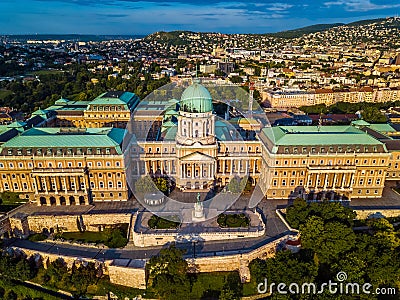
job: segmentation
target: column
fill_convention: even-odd
[[[255,177],[256,165],[257,161],[255,160],[254,159],[253,172],[253,179]]]
[[[222,160],[223,168],[222,172],[225,176],[226,168],[226,160],[224,159]]]
[[[34,184],[35,194],[38,194],[38,191],[37,178],[36,176],[33,177],[34,181]]]
[[[324,188],[322,189],[326,190],[329,176],[329,174],[325,174],[324,179]]]
[[[332,189],[335,189],[336,187],[337,173],[335,173],[334,176],[332,187]]]
[[[138,175],[139,177],[140,173],[140,166],[139,161],[136,161],[136,166],[137,170],[136,175]]]
[[[230,159],[230,175],[232,175],[233,169],[233,159]]]
[[[315,185],[315,189],[317,190],[319,186],[318,182],[319,180],[319,173],[317,173]]]
[[[76,195],[77,191],[77,187],[76,180],[75,176],[72,177],[74,184],[74,192]],[[79,202],[78,200],[77,202]]]
[[[353,185],[354,173],[351,173],[350,178],[349,188],[350,187],[354,186]]]
[[[172,173],[172,162],[170,159],[168,162],[168,174],[171,175]]]
[[[83,179],[83,189],[85,193],[87,193],[87,189],[85,177]],[[115,185],[116,188],[116,181],[114,181]]]
[[[308,173],[307,176],[304,188],[305,188],[306,191],[309,187],[309,183],[311,174]]]
[[[192,175],[191,173],[191,178],[194,179],[195,178],[194,174],[195,176],[194,172],[195,168],[194,167],[194,163],[192,163],[191,165],[191,169]]]
[[[145,163],[145,175],[149,174],[149,170],[148,166],[147,161],[143,162]]]
[[[346,173],[343,173],[342,181],[341,188],[344,189],[345,188],[346,180]]]
[[[247,176],[249,172],[249,162],[247,159],[245,163],[246,168],[245,173],[246,171]]]
[[[56,177],[52,177],[50,178],[54,180],[55,191],[55,194],[58,194],[57,179]]]
[[[67,186],[66,177],[64,176],[63,179],[64,191],[67,195]]]
[[[48,189],[47,184],[46,177],[42,177],[41,179],[44,184],[42,185],[44,185],[45,193],[46,194],[48,194]]]
[[[201,173],[200,178],[202,178],[204,177],[203,168],[203,163],[201,163],[200,166],[200,175]]]

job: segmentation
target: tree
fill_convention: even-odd
[[[239,84],[243,83],[243,81],[242,77],[238,76],[231,76],[230,79],[231,82],[234,83]]]
[[[7,300],[16,300],[18,299],[18,295],[12,290],[10,290],[4,295],[4,299]]]
[[[227,190],[232,193],[240,193],[242,191],[240,182],[240,178],[239,178],[236,176],[230,180],[230,181],[227,186]]]
[[[227,279],[222,289],[219,299],[222,300],[237,300],[241,298],[242,294],[242,285],[241,283],[239,274],[236,272],[232,273],[230,273],[227,277]]]
[[[298,229],[300,225],[305,223],[311,216],[317,216],[323,219],[324,222],[331,221],[337,221],[347,225],[352,225],[356,214],[351,208],[345,207],[340,203],[336,202],[330,202],[326,201],[321,203],[314,203],[308,204],[303,198],[298,198],[294,201],[293,205],[287,208],[286,217],[290,225],[294,228]]]
[[[97,276],[98,271],[93,262],[89,262],[86,266],[82,264],[78,265],[77,266],[75,262],[72,266],[71,275],[71,281],[72,285],[76,290],[76,294],[80,296],[84,296],[86,294],[88,286],[95,283]]]
[[[337,221],[328,222],[325,224],[323,219],[313,215],[306,223],[300,226],[302,245],[305,249],[312,249],[322,263],[329,263],[338,259],[339,256],[351,250],[355,245],[355,241],[356,237],[352,229],[352,228]]]
[[[110,248],[120,248],[125,247],[128,241],[126,237],[123,234],[122,230],[118,228],[114,228],[110,233],[110,235],[109,239],[105,242],[105,245]]]
[[[362,112],[362,116],[364,120],[370,123],[386,123],[387,121],[387,119],[385,115],[381,113],[379,109],[375,107],[365,107]]]
[[[154,179],[154,182],[158,190],[159,190],[165,194],[167,194],[169,189],[169,183],[168,179],[167,179],[163,177],[159,177]]]
[[[146,267],[149,274],[149,283],[158,295],[164,299],[184,299],[190,290],[190,281],[187,275],[188,268],[188,264],[183,257],[184,250],[177,249],[173,243],[169,248],[160,250],[159,255],[152,257]]]
[[[135,191],[138,193],[144,193],[142,194],[149,193],[153,193],[159,191],[151,178],[151,177],[146,175],[138,179],[135,183]]]

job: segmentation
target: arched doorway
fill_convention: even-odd
[[[40,205],[46,205],[47,203],[46,198],[44,197],[40,197]]]
[[[71,196],[69,197],[70,205],[75,205],[76,204],[75,199],[75,197],[73,196]]]
[[[79,203],[80,205],[84,205],[85,204],[85,200],[84,196],[80,196],[79,199]]]
[[[66,205],[66,198],[63,196],[62,196],[58,199],[60,199],[60,204],[62,205]]]
[[[51,196],[50,199],[50,205],[56,205],[56,200],[54,196]]]

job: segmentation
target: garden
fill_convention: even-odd
[[[181,222],[180,217],[175,215],[173,216],[166,216],[166,218],[164,218],[154,215],[152,215],[150,219],[148,221],[148,226],[152,229],[175,229],[179,227]]]
[[[248,227],[250,224],[250,220],[249,218],[246,214],[242,213],[240,214],[222,214],[218,216],[217,221],[217,222],[220,227],[227,228],[233,228]]]
[[[128,239],[126,238],[127,234],[127,230],[126,226],[122,226],[111,228],[107,228],[102,231],[95,232],[89,231],[67,232],[56,234],[55,238],[67,240],[73,242],[91,243],[98,244],[103,244],[110,248],[120,248],[124,247],[128,243]]]

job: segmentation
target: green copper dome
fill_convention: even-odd
[[[182,94],[180,104],[180,110],[185,112],[196,113],[200,113],[211,112],[213,108],[212,103],[212,98],[209,92],[205,87],[198,83],[194,83],[186,89]]]

